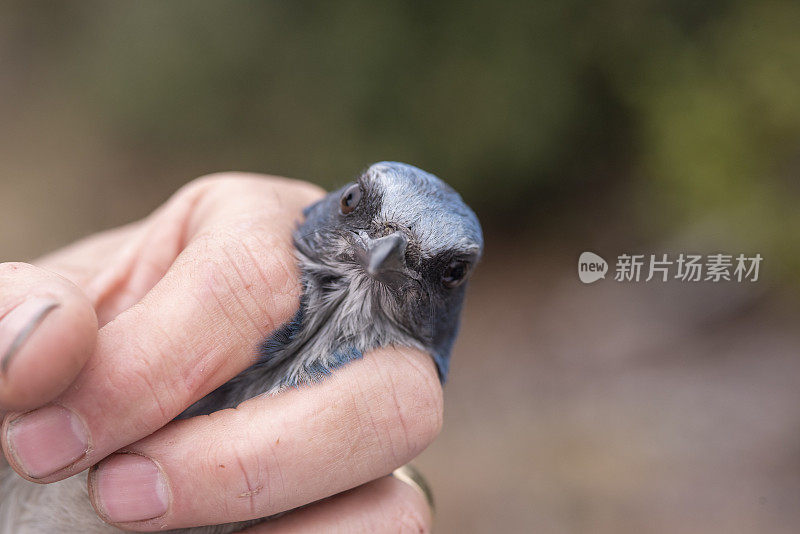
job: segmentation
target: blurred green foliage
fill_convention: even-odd
[[[329,187],[341,183],[369,162],[382,159],[406,160],[438,173],[456,186],[487,218],[513,216],[516,223],[551,203],[568,206],[571,199],[605,189],[630,190],[634,204],[630,226],[655,235],[677,232],[710,217],[754,248],[799,263],[800,248],[792,230],[800,221],[797,174],[800,161],[800,6],[797,2],[713,0],[708,2],[652,0],[441,2],[233,2],[184,0],[167,2],[4,2],[0,27],[2,61],[13,63],[10,73],[29,78],[25,90],[42,94],[88,119],[117,146],[170,167],[206,170],[230,168],[260,170],[315,180]]]

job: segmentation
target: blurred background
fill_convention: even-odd
[[[637,533],[790,533],[800,529],[800,284],[800,209],[800,4],[791,1],[657,0],[430,2],[39,2],[0,0],[0,260],[26,260],[87,234],[143,217],[191,178],[218,170],[252,170],[306,179],[330,188],[346,182],[372,161],[388,159],[410,162],[443,177],[461,191],[483,221],[487,242],[485,260],[474,278],[446,392],[446,422],[440,438],[418,460],[436,490],[438,532]],[[576,259],[588,249],[613,262],[620,253],[760,253],[764,258],[758,283],[666,283],[578,282]]]

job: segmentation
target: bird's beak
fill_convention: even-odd
[[[408,241],[405,235],[400,232],[396,232],[390,235],[367,241],[362,262],[368,274],[376,279],[380,279],[393,273],[403,273],[406,269],[405,254]]]

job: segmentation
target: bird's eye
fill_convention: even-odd
[[[442,284],[449,288],[454,288],[461,284],[466,278],[469,268],[468,264],[466,262],[459,260],[454,260],[448,264],[442,275]]]
[[[359,184],[353,184],[344,191],[340,200],[340,205],[341,213],[346,215],[352,212],[357,206],[361,200],[362,196],[362,191]]]

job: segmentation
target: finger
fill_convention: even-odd
[[[29,410],[45,404],[60,394],[74,379],[93,351],[97,335],[97,321],[92,307],[80,290],[60,276],[24,263],[2,263],[0,267],[0,410]]]
[[[104,460],[90,472],[90,493],[97,512],[107,521],[127,529],[147,531],[260,518],[313,502],[384,476],[420,453],[438,434],[442,416],[442,391],[430,356],[408,349],[387,348],[376,351],[335,371],[331,377],[316,385],[251,399],[234,410],[225,410],[206,416],[175,422],[149,437]]]
[[[37,259],[33,263],[37,266],[41,267],[65,277],[87,293],[92,281],[101,271],[106,270],[123,251],[136,241],[143,232],[148,223],[146,219],[141,221],[94,234]]]
[[[432,516],[430,508],[422,494],[407,484],[393,477],[384,477],[325,500],[291,512],[274,520],[270,520],[243,531],[242,534],[299,534],[324,532],[329,534],[374,533],[394,533],[398,532],[419,533],[430,532],[432,525]]]
[[[163,205],[143,220],[93,235],[36,260],[36,264],[58,273],[72,281],[82,289],[94,306],[101,326],[105,325],[122,312],[142,299],[164,275],[192,237],[187,231],[187,225],[198,203],[203,197],[213,193],[222,182],[228,181],[222,177],[209,176],[192,181],[177,192]]]
[[[213,197],[217,190],[243,176],[239,173],[226,173],[198,178],[182,188],[163,205],[143,220],[90,236],[36,260],[36,264],[60,274],[79,286],[87,295],[96,309],[100,324],[104,325],[123,311],[140,300],[164,275],[191,238],[197,226],[191,220],[203,198]],[[283,179],[273,178],[272,183],[278,183]],[[306,185],[304,189],[313,189]]]
[[[59,410],[48,408],[23,415],[7,414],[2,431],[3,446],[10,451],[9,464],[30,481],[53,482],[85,469],[117,449],[156,431],[194,402],[252,364],[258,342],[292,316],[299,305],[299,282],[290,235],[302,208],[320,195],[317,189],[297,182],[242,178],[219,182],[197,201],[191,214],[184,223],[189,242],[167,273],[137,305],[126,310],[99,331],[97,349],[71,388],[57,399]],[[39,450],[49,450],[50,463],[32,465],[32,458],[40,458]]]

